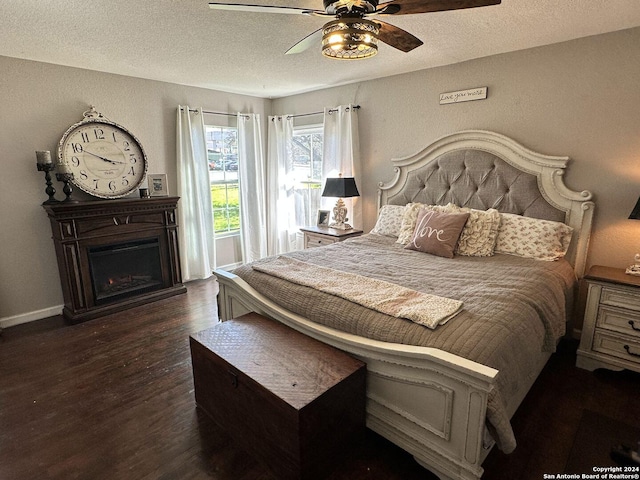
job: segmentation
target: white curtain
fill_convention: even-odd
[[[216,266],[214,230],[204,122],[201,108],[191,109],[187,106],[179,106],[177,113],[177,177],[179,201],[178,208],[178,233],[182,276],[184,281],[209,278]]]
[[[256,114],[244,114],[238,113],[238,145],[239,167],[238,172],[240,195],[241,238],[243,258],[245,264],[267,256],[267,247],[264,164],[260,124],[260,116]]]
[[[362,194],[361,186],[362,182],[360,163],[357,109],[352,105],[343,105],[335,108],[325,108],[324,115],[323,179],[323,189],[327,177],[338,177],[340,173],[344,177],[354,177],[358,190]],[[344,199],[348,211],[349,223],[355,228],[362,228],[362,203],[358,197]],[[322,207],[331,210],[338,199],[322,198]]]
[[[295,206],[295,185],[292,142],[293,138],[293,117],[289,116],[269,116],[268,135],[267,178],[267,199],[268,255],[274,255],[296,250],[298,229],[296,225]]]

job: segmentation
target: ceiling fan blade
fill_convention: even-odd
[[[267,13],[292,14],[302,14],[318,16],[334,16],[328,14],[324,11],[320,10],[307,9],[295,7],[287,7],[271,6],[247,4],[209,2],[209,6],[211,9],[248,12]]]
[[[502,0],[392,0],[392,1],[380,4],[375,13],[383,15],[390,15],[413,14],[433,12],[455,10],[480,7],[500,4]]]
[[[376,19],[374,22],[379,25],[379,34],[378,36],[379,40],[393,47],[406,53],[422,45],[422,41],[408,32],[398,27]]]
[[[284,54],[295,54],[300,53],[306,50],[315,45],[319,45],[322,38],[322,32],[323,28],[321,28],[308,35],[290,48]]]

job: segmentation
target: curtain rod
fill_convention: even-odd
[[[205,114],[217,115],[228,116],[236,116],[239,114],[235,113],[217,112],[214,111],[202,110],[202,113]]]
[[[287,115],[287,118],[295,118],[307,116],[317,115],[324,114],[324,111],[320,111],[316,112],[306,113],[303,114]],[[355,110],[361,109],[360,105],[354,105],[352,108]],[[331,109],[327,112],[331,113],[338,111],[337,107],[336,109]],[[348,111],[349,107],[347,107]]]
[[[316,115],[324,114],[324,111],[320,111],[316,112],[312,112],[308,113],[291,115],[287,115],[287,118],[295,118]],[[226,116],[238,116],[235,113],[219,112],[205,110],[201,110],[203,114],[219,115]],[[361,108],[360,105],[355,105],[350,108],[357,110]],[[338,111],[337,107],[336,109],[331,109],[327,112],[330,114],[334,112]],[[192,112],[197,112],[197,109],[188,109]],[[350,107],[347,107],[346,110],[348,111]]]
[[[204,110],[202,110],[202,113],[205,114],[217,115],[226,116],[232,116],[234,117],[238,115],[237,113],[219,112]],[[189,111],[192,112],[196,112],[199,110],[195,109],[191,109],[190,107]],[[181,107],[181,110],[183,110],[183,107]]]

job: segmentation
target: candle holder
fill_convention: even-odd
[[[58,203],[59,201],[55,199],[54,194],[55,196],[56,191],[52,184],[50,172],[55,170],[55,164],[51,163],[37,163],[37,167],[38,171],[44,171],[47,188],[46,186],[45,192],[49,198],[42,204],[47,204]]]
[[[57,180],[64,183],[63,191],[66,197],[63,202],[72,203],[78,202],[74,200],[70,197],[73,191],[70,182],[74,178],[74,174],[71,172],[57,172],[56,175]]]

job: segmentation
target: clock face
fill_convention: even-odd
[[[124,196],[136,189],[145,177],[147,167],[146,156],[139,142],[134,136],[121,126],[101,120],[82,121],[73,126],[65,133],[60,142],[58,151],[59,171],[66,171],[73,174],[72,183],[85,192],[101,198],[116,198]]]

